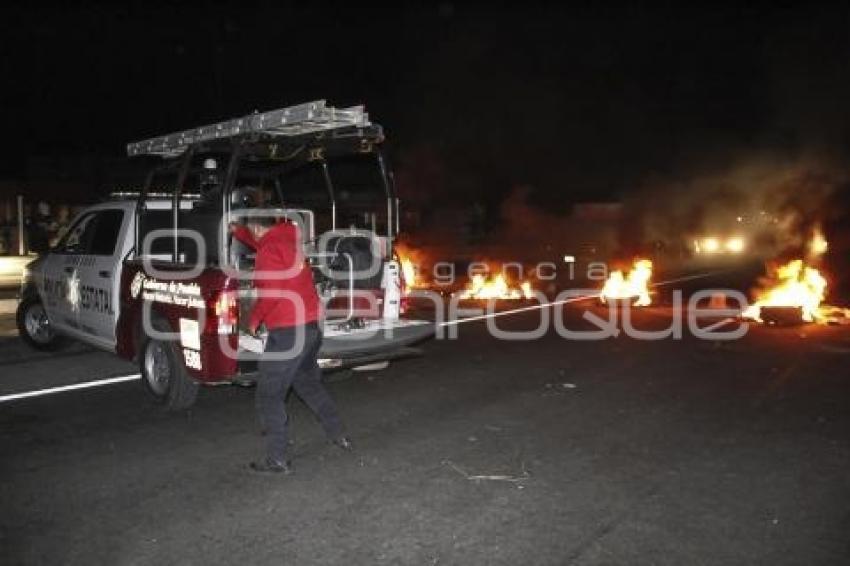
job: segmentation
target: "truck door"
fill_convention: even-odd
[[[121,271],[120,266],[124,256],[129,250],[129,245],[125,242],[129,227],[125,225],[125,219],[131,216],[120,209],[102,209],[94,213],[92,234],[77,266],[77,273],[80,281],[79,324],[80,331],[91,341],[102,347],[115,347],[115,328],[118,312],[119,279]]]
[[[87,212],[77,219],[61,242],[46,257],[42,275],[41,289],[43,301],[49,317],[53,324],[61,329],[75,332],[79,331],[79,291],[80,287],[79,266],[83,259],[82,255],[94,231],[94,221],[96,212]]]

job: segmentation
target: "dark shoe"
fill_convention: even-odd
[[[350,438],[343,435],[333,440],[333,444],[334,444],[343,450],[350,452],[354,450],[353,444]]]
[[[269,459],[267,459],[260,461],[254,461],[249,464],[249,466],[253,471],[261,473],[273,473],[290,474],[292,471],[291,467],[288,462],[285,461],[281,462]]]

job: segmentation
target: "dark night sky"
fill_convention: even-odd
[[[126,141],[322,97],[337,105],[365,102],[372,116],[387,128],[397,169],[436,195],[504,195],[516,184],[535,185],[540,202],[610,198],[652,177],[712,166],[738,153],[759,149],[814,150],[844,157],[850,148],[850,9],[837,4],[690,8],[668,6],[613,8],[538,8],[527,2],[514,9],[441,5],[413,8],[336,7],[314,3],[256,5],[242,2],[225,11],[186,3],[177,8],[148,3],[132,7],[23,8],[4,14],[2,26],[2,123],[7,130],[0,165],[0,177],[25,179],[27,155],[98,153],[120,155]]]

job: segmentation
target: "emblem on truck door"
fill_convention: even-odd
[[[145,276],[143,272],[139,271],[135,275],[130,285],[130,293],[132,298],[135,299],[137,298],[143,286],[145,280]]]
[[[80,309],[81,294],[80,291],[80,281],[77,270],[74,270],[68,278],[67,284],[66,299],[70,304],[72,310],[76,312]]]

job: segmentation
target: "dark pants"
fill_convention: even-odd
[[[260,420],[266,431],[268,443],[267,454],[270,459],[281,462],[285,460],[288,436],[288,418],[285,405],[286,395],[292,387],[298,395],[318,417],[329,439],[335,439],[342,434],[342,425],[335,404],[321,381],[321,371],[317,364],[317,356],[322,340],[322,335],[316,322],[298,327],[270,329],[265,349],[265,354],[259,364],[261,375],[256,391],[256,406]],[[303,335],[303,347],[295,349],[299,333]],[[274,359],[273,353],[288,353],[285,359]]]

